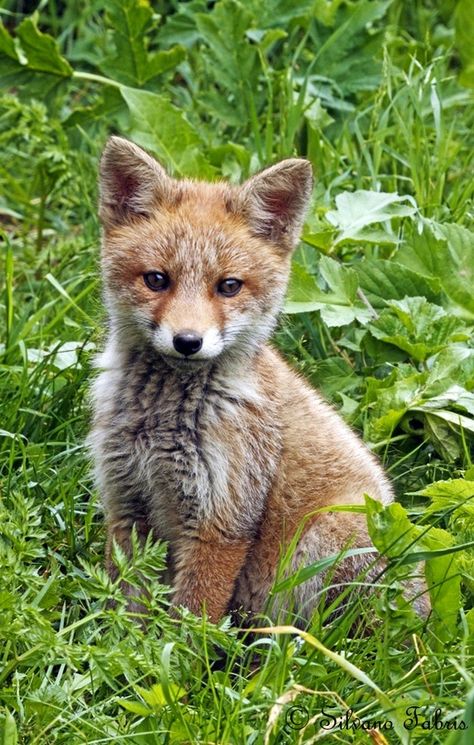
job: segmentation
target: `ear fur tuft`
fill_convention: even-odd
[[[99,215],[105,228],[124,223],[135,216],[148,216],[153,208],[171,196],[173,182],[159,163],[142,149],[124,138],[113,136],[108,141],[102,156],[100,166],[100,202]]]
[[[255,234],[281,244],[286,248],[293,248],[297,243],[311,195],[313,182],[311,163],[306,159],[292,157],[264,170],[248,180],[241,188],[241,203],[240,208]]]

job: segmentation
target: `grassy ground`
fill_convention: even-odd
[[[474,731],[473,610],[474,471],[470,455],[474,425],[472,144],[472,14],[467,1],[260,2],[125,2],[89,3],[41,3],[38,19],[28,15],[33,4],[3,3],[0,42],[0,143],[5,157],[0,167],[0,217],[4,242],[2,308],[5,332],[1,350],[0,501],[0,741],[4,743],[201,743],[419,742],[467,745]],[[185,613],[178,622],[167,615],[168,589],[152,581],[151,622],[145,634],[128,616],[119,589],[102,572],[105,533],[84,447],[89,418],[87,395],[91,357],[100,344],[104,324],[98,272],[99,228],[96,213],[96,161],[108,133],[118,131],[150,149],[177,175],[242,179],[263,165],[294,153],[310,157],[317,175],[314,202],[294,264],[287,309],[276,339],[284,352],[360,432],[384,462],[395,483],[399,504],[382,512],[369,500],[367,510],[372,539],[390,559],[381,594],[367,602],[354,600],[336,621],[320,609],[306,635],[284,626],[247,635],[224,621],[217,627]],[[434,611],[427,623],[421,623],[400,596],[399,585],[411,563],[425,557]],[[163,547],[150,545],[128,565],[120,556],[121,576],[153,575],[163,560]],[[372,635],[349,634],[355,617],[376,627]],[[297,577],[278,589],[290,593]]]

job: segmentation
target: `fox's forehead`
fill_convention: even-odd
[[[243,235],[239,235],[239,231],[226,229],[226,226],[217,222],[208,224],[201,220],[182,219],[181,216],[175,215],[165,224],[161,221],[150,224],[148,233],[151,251],[158,261],[163,260],[169,267],[174,267],[179,271],[197,271],[207,274],[216,270],[223,271],[245,267],[250,261],[250,255],[248,246]]]
[[[251,234],[242,218],[226,209],[222,201],[207,201],[200,196],[194,199],[183,198],[179,203],[170,209],[158,209],[150,217],[122,227],[109,236],[110,246],[113,252],[115,247],[121,255],[140,263],[143,271],[155,269],[169,271],[173,269],[177,272],[197,272],[207,274],[250,271],[260,260],[264,263],[271,258],[269,248]]]
[[[200,211],[204,209],[210,214],[222,217],[233,211],[233,202],[237,191],[236,187],[222,181],[211,182],[195,181],[187,179],[175,182],[174,191],[174,204],[183,209]]]

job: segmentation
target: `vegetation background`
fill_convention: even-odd
[[[219,0],[3,1],[0,11],[0,146],[0,222],[3,241],[1,309],[5,331],[0,353],[1,420],[0,585],[0,742],[37,744],[274,743],[471,743],[474,729],[474,609],[474,470],[470,456],[474,423],[474,294],[473,161],[474,14],[471,0]],[[306,635],[284,626],[247,636],[225,620],[216,627],[187,613],[178,622],[167,615],[168,589],[152,581],[151,621],[146,633],[128,616],[119,588],[103,572],[104,532],[83,441],[88,425],[87,390],[91,357],[100,343],[104,325],[98,274],[97,159],[109,133],[119,132],[152,151],[176,175],[241,180],[264,165],[297,153],[311,159],[317,176],[313,204],[295,260],[285,316],[275,341],[381,456],[395,483],[399,502],[385,510],[367,498],[367,517],[373,542],[389,558],[381,592],[363,603],[352,599],[336,620],[321,608]],[[406,571],[424,557],[434,610],[428,622],[421,622],[403,600],[398,587]],[[163,560],[163,547],[149,545],[128,563],[118,554],[121,577],[153,576]],[[349,634],[355,618],[379,619],[373,635]],[[282,576],[273,593],[287,592],[303,578]],[[323,707],[339,726],[325,730]],[[420,706],[418,723],[406,715],[409,706]]]

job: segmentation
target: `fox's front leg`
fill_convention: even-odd
[[[118,576],[118,569],[113,559],[113,549],[114,543],[118,545],[129,560],[132,556],[132,533],[135,528],[140,545],[144,544],[150,531],[150,527],[145,517],[116,518],[110,517],[107,526],[106,565],[107,571],[112,580],[116,580]],[[142,588],[134,586],[125,581],[120,584],[124,595],[130,598],[128,605],[128,609],[133,612],[144,613],[144,608],[138,599],[145,592]]]
[[[204,609],[211,621],[216,622],[226,613],[233,593],[236,580],[245,561],[251,542],[245,539],[223,540],[221,535],[214,536],[206,534],[205,536],[190,537],[181,539],[175,549],[176,571],[173,602],[175,606],[183,605],[196,614],[200,614]]]
[[[110,575],[114,580],[117,577],[118,571],[113,559],[113,546],[115,542],[129,559],[132,555],[132,533],[135,528],[140,545],[144,543],[150,531],[148,521],[144,518],[129,517],[131,518],[109,518],[107,522],[106,564],[107,570]]]

